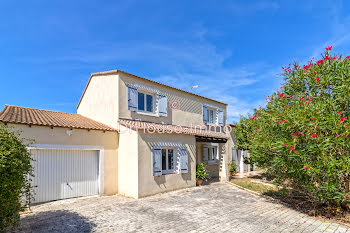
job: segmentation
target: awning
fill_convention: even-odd
[[[227,138],[222,138],[212,137],[196,136],[196,142],[204,142],[219,143],[225,143],[227,142]]]
[[[122,125],[128,128],[135,130],[144,130],[145,132],[152,133],[160,133],[173,134],[171,133],[180,134],[184,134],[198,136],[214,138],[221,139],[226,139],[227,141],[228,135],[223,132],[217,132],[211,131],[202,126],[202,128],[198,127],[194,128],[176,125],[165,124],[155,123],[142,121],[130,120],[126,119],[122,119],[118,121]]]

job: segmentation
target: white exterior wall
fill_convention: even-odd
[[[77,110],[78,114],[79,114],[108,125],[112,127],[117,128],[117,124],[119,115],[119,94],[118,90],[119,80],[118,75],[101,75],[97,76],[93,76],[90,80],[90,82],[87,87],[84,95]]]
[[[121,126],[120,129],[119,139],[118,158],[118,176],[119,180],[118,185],[118,189],[119,193],[123,195],[132,197],[137,198],[139,197],[138,192],[138,156],[139,158],[138,151],[138,133],[125,127]]]

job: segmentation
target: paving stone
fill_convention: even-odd
[[[350,232],[347,226],[308,216],[288,208],[280,204],[237,188],[227,183],[213,183],[206,186],[185,189],[136,200],[118,195],[101,197],[70,199],[37,205],[32,207],[32,213],[21,215],[21,226],[15,232],[37,232],[41,233],[52,232],[167,232],[242,232],[246,233],[255,232]]]

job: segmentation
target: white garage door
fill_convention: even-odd
[[[43,202],[68,198],[84,196],[97,195],[99,192],[99,152],[91,150],[68,150],[34,149],[30,152],[35,160],[33,163],[34,171],[33,185],[35,186],[35,198],[34,203]]]

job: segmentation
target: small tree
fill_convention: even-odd
[[[31,198],[31,189],[30,176],[32,176],[32,170],[30,154],[19,135],[12,131],[11,129],[0,124],[0,232],[4,231],[7,226],[16,226],[19,222],[20,217],[19,213],[30,204]]]
[[[332,204],[343,204],[350,200],[349,184],[350,180],[350,141],[348,120],[350,111],[350,57],[334,56],[329,55],[332,47],[327,47],[322,59],[315,61],[311,60],[305,65],[293,64],[283,68],[284,83],[280,89],[268,97],[266,108],[254,109],[254,115],[247,118],[242,118],[236,129],[235,135],[239,138],[238,143],[240,147],[248,147],[251,156],[250,161],[274,174],[277,182],[282,183],[286,181],[291,184],[293,188],[325,203]],[[248,128],[252,130],[247,134],[243,134],[242,130]]]

